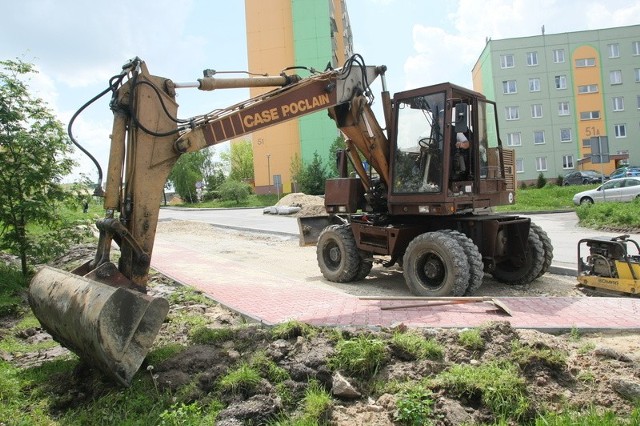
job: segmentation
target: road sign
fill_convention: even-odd
[[[608,136],[598,136],[590,138],[591,156],[591,163],[594,164],[605,163],[609,163],[610,159],[609,156],[609,151]]]

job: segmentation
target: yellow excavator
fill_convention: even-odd
[[[545,232],[525,217],[488,213],[492,206],[514,203],[515,186],[514,152],[501,148],[495,104],[479,93],[448,83],[399,92],[392,99],[385,86],[385,66],[367,66],[359,55],[352,56],[341,68],[315,72],[304,78],[284,72],[278,76],[221,79],[209,74],[193,83],[180,83],[150,74],[145,63],[138,58],[128,61],[102,94],[111,94],[110,106],[114,115],[107,176],[104,186],[100,175],[96,194],[104,197],[105,216],[95,224],[99,233],[96,257],[70,273],[48,267],[40,268],[29,286],[29,300],[34,314],[55,339],[124,385],[128,385],[143,361],[169,310],[167,300],[147,296],[146,289],[162,195],[167,177],[179,156],[314,112],[325,110],[348,141],[339,158],[340,177],[326,181],[325,206],[328,215],[300,222],[303,243],[317,243],[318,266],[327,280],[342,282],[364,279],[375,261],[386,267],[401,264],[407,285],[416,296],[467,296],[481,285],[485,271],[506,284],[530,284],[548,270],[554,251]],[[177,119],[176,90],[194,88],[205,90],[274,86],[272,91],[229,107],[187,119]],[[380,126],[371,109],[373,98],[370,83],[380,76],[385,127]],[[464,151],[455,146],[461,134],[471,143]],[[117,265],[110,260],[114,242],[121,251]],[[346,163],[350,162],[357,176],[348,175]]]

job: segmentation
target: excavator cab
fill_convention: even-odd
[[[498,137],[497,120],[494,103],[487,100],[480,94],[449,83],[398,93],[393,100],[394,121],[390,135],[391,146],[395,145],[391,152],[392,185],[389,195],[389,208],[393,214],[408,215],[425,213],[447,215],[483,207],[513,203],[513,194],[509,198],[501,143]]]

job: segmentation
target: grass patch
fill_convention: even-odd
[[[420,333],[408,331],[410,332],[396,332],[392,337],[391,344],[395,349],[400,351],[406,356],[411,359],[427,359],[438,360],[443,358],[444,348],[432,339],[425,339]]]
[[[250,361],[251,366],[257,369],[262,377],[264,377],[274,384],[278,384],[290,378],[289,373],[284,369],[278,366],[273,360],[268,357],[264,351],[259,351],[254,354]]]
[[[564,351],[552,349],[543,345],[533,345],[535,346],[524,345],[517,340],[512,342],[511,347],[511,351],[512,359],[524,369],[533,364],[542,364],[550,368],[558,369],[565,367],[568,354]]]
[[[595,408],[591,408],[585,412],[570,411],[559,413],[550,412],[543,415],[538,416],[535,421],[535,426],[574,426],[578,425],[583,426],[634,426],[640,424],[640,407],[636,407],[628,419],[619,418],[613,411],[598,412]]]
[[[234,333],[233,329],[228,327],[222,328],[209,328],[205,326],[201,326],[194,329],[189,335],[192,342],[196,344],[207,345],[214,345],[218,343],[230,340],[233,337]]]
[[[433,412],[433,406],[434,404],[433,395],[430,389],[420,383],[412,383],[403,390],[397,397],[396,405],[397,409],[395,415],[395,420],[404,425],[428,425],[432,424],[430,418]]]
[[[548,210],[573,210],[575,207],[572,200],[574,195],[579,192],[597,187],[599,185],[559,186],[549,184],[542,188],[533,187],[524,189],[520,188],[516,189],[516,203],[512,205],[502,206],[497,206],[497,211],[502,212],[543,211]]]
[[[177,286],[173,292],[167,297],[168,302],[173,305],[180,304],[201,304],[207,306],[214,306],[217,304],[213,300],[207,297],[201,292],[190,287],[182,286]]]
[[[632,202],[625,203],[619,202],[596,203],[592,205],[584,205],[576,207],[576,212],[581,226],[597,229],[600,229],[605,227],[610,228],[628,229],[631,228],[640,228],[640,200],[637,199]]]
[[[234,200],[214,200],[198,203],[186,203],[180,204],[177,206],[188,208],[228,208],[251,207],[267,207],[275,205],[278,201],[278,197],[277,194],[268,194],[260,195],[252,194],[245,200],[241,200],[239,203]]]
[[[173,357],[180,353],[186,349],[186,347],[180,344],[176,343],[172,343],[156,348],[150,351],[146,356],[145,360],[148,365],[157,365],[164,361]]]
[[[388,359],[386,343],[379,339],[361,335],[353,339],[339,341],[335,348],[335,354],[329,359],[329,364],[332,368],[340,370],[344,372],[348,375],[364,378],[368,378],[376,374],[380,367],[385,364]]]
[[[458,340],[461,345],[467,349],[473,351],[479,351],[485,348],[485,342],[483,338],[479,329],[468,329],[460,332],[458,336]]]
[[[312,421],[321,422],[328,412],[332,405],[332,399],[329,393],[316,381],[312,380],[305,392],[305,395],[302,401],[302,419],[305,421]]]
[[[20,270],[16,267],[0,263],[0,316],[16,315],[20,313],[22,308],[25,293],[28,286],[28,278],[23,276]]]
[[[238,367],[230,371],[220,379],[219,386],[222,391],[238,394],[239,393],[248,393],[254,390],[256,386],[260,383],[261,377],[257,369],[246,363],[241,363]]]
[[[454,365],[448,370],[441,373],[437,378],[437,383],[457,397],[473,400],[478,399],[498,417],[502,419],[512,418],[517,420],[522,418],[529,409],[529,405],[526,395],[525,381],[519,374],[519,369],[514,365],[493,362],[477,366],[463,365]]]
[[[271,329],[271,334],[274,339],[290,339],[296,337],[302,336],[307,338],[315,336],[317,333],[317,329],[312,326],[302,322],[296,320],[292,320],[279,324]]]

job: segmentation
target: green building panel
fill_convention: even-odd
[[[309,0],[292,0],[292,12],[295,61],[296,65],[312,67],[319,71],[323,71],[332,58],[332,45],[330,19],[330,9],[328,1]],[[329,147],[338,134],[337,128],[332,120],[328,118],[326,111],[321,111],[299,119],[299,131],[302,162],[307,164],[311,161],[316,151],[327,165],[329,160]]]

